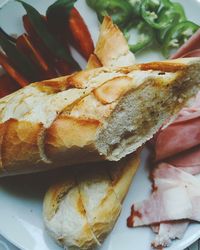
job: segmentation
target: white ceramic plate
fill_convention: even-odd
[[[44,194],[52,179],[55,179],[57,174],[63,174],[63,170],[59,170],[60,173],[45,173],[26,176],[5,178],[0,180],[0,234],[1,234],[21,249],[28,250],[59,250],[60,248],[53,242],[44,229],[42,218],[42,203]],[[148,153],[145,149],[142,154],[142,161],[140,169],[135,176],[134,181],[124,202],[122,212],[112,232],[99,250],[151,250],[151,242],[154,237],[151,229],[143,227],[142,228],[130,229],[126,227],[126,219],[130,212],[131,204],[136,201],[142,200],[149,195],[151,188],[148,178],[147,158]],[[21,17],[24,12],[23,8],[17,2],[11,1],[0,10],[0,25],[10,34],[17,33],[19,34],[23,32]],[[200,224],[192,223],[189,227],[182,240],[176,240],[168,250],[182,250],[197,240],[200,236]],[[94,41],[97,41],[99,25],[95,13],[90,10],[86,5],[84,0],[79,0],[76,5],[84,18],[89,27]],[[186,11],[187,17],[195,22],[200,24],[200,0],[179,0],[183,5]],[[137,58],[137,62],[141,62],[164,59],[158,50],[154,49],[140,54]],[[43,13],[49,4],[54,0],[29,0],[30,3]],[[75,56],[84,68],[86,62],[75,53]]]

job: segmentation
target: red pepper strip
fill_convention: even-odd
[[[70,67],[72,66],[67,65],[65,61],[63,60],[64,61],[60,60],[56,60],[58,61],[55,61],[55,66],[60,75],[63,76],[68,75],[74,72],[74,70]]]
[[[31,40],[31,39],[27,34],[23,34],[17,38],[16,44],[17,48],[21,50],[23,52],[34,62],[38,65],[41,71],[41,77],[40,75],[41,80],[46,79],[48,79],[56,77],[57,75],[56,71],[47,64],[44,58],[38,49],[36,48]]]
[[[0,54],[0,64],[9,75],[22,87],[24,87],[30,83],[17,71],[16,70],[12,65],[9,60],[7,56],[5,56],[1,51]]]
[[[26,15],[24,16],[23,17],[23,21],[24,27],[29,36],[30,36],[31,40],[36,48],[37,48],[46,61],[48,61],[49,65],[50,65],[55,68],[56,68],[60,75],[65,75],[70,74],[74,72],[74,70],[72,66],[66,63],[66,61],[59,59],[57,59],[51,55],[48,50],[43,43],[39,36],[38,36],[27,15]],[[69,48],[67,44],[65,44],[65,48],[69,50]],[[46,17],[43,18],[46,20]]]
[[[19,86],[16,81],[13,80],[9,75],[5,74],[1,76],[0,77],[0,98],[1,98],[12,93],[18,89],[19,89]]]
[[[47,48],[43,45],[43,43],[41,39],[36,32],[29,19],[27,15],[24,15],[23,18],[23,24],[26,31],[35,47],[39,50],[42,56],[43,56],[46,62],[47,60],[49,64],[53,65],[53,56],[49,53]]]
[[[94,50],[94,45],[89,31],[82,17],[76,8],[73,8],[70,13],[68,23],[68,27],[71,41],[73,46],[78,50],[80,54],[82,54],[85,59],[88,60],[91,53],[92,54]]]

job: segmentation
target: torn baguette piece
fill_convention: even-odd
[[[160,128],[164,121],[173,115],[183,106],[185,102],[199,90],[200,86],[200,77],[199,73],[200,65],[200,59],[186,59],[137,65],[126,68],[122,68],[118,69],[119,75],[105,82],[100,86],[96,88],[88,95],[77,102],[67,110],[62,112],[53,123],[46,133],[46,152],[51,161],[56,163],[59,158],[59,164],[69,163],[74,164],[77,160],[75,155],[79,155],[81,162],[85,161],[85,152],[88,160],[105,159],[112,161],[117,161],[134,151],[152,137],[155,132]]]
[[[50,234],[57,243],[66,248],[73,249],[92,249],[96,246],[101,244],[106,236],[112,229],[122,209],[121,204],[128,190],[134,175],[139,166],[140,162],[139,152],[132,154],[124,159],[116,163],[112,163],[106,162],[102,163],[98,163],[82,166],[78,169],[75,170],[73,174],[69,174],[60,181],[50,187],[45,196],[43,206],[43,215],[45,226]]]
[[[3,135],[0,135],[2,143],[1,149],[2,175],[39,171],[46,169],[93,161],[107,160],[116,161],[133,152],[151,138],[166,120],[177,113],[188,99],[200,90],[200,58],[186,58],[176,60],[149,63],[119,68],[101,68],[79,72],[60,80],[54,80],[36,83],[16,92],[12,97],[6,97],[0,100],[1,109],[0,118],[2,127],[10,119],[14,119],[20,123],[25,121],[35,124],[40,124],[41,130],[35,135],[36,139],[31,142],[36,156],[32,159],[29,155],[21,152],[27,142],[26,138],[21,139],[25,133],[28,139],[33,137],[28,128],[17,134],[19,144],[10,146],[8,137],[7,128],[2,129]],[[40,166],[41,161],[44,166]]]
[[[135,64],[135,57],[133,53],[129,50],[129,45],[128,47],[127,41],[123,34],[119,29],[117,25],[113,24],[111,17],[105,16],[102,25],[101,25],[99,38],[97,42],[96,47],[92,56],[90,56],[87,67],[88,69],[104,66],[108,67],[112,66],[119,67],[129,66]]]

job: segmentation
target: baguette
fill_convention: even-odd
[[[105,160],[116,161],[134,151],[153,136],[166,119],[178,112],[187,100],[195,94],[200,89],[200,58],[185,58],[175,60],[143,64],[122,68],[101,68],[83,71],[69,76],[38,83],[34,83],[0,100],[1,110],[0,114],[1,128],[1,176],[31,172],[86,162]]]
[[[74,172],[69,174],[59,182],[50,187],[45,196],[43,213],[45,225],[49,233],[57,242],[63,246],[75,249],[89,249],[101,244],[105,237],[113,227],[121,210],[121,204],[127,192],[133,177],[139,165],[139,151],[122,160],[116,164],[110,164],[106,163],[84,166]],[[123,40],[120,31],[112,22],[109,18],[105,18],[101,28],[99,41],[103,40],[107,38],[119,37],[119,41],[128,48],[127,41]],[[89,68],[101,67],[102,63],[98,57],[99,53],[102,59],[107,56],[107,48],[106,44],[102,47],[100,42],[98,42],[94,54],[91,55],[87,66]],[[116,58],[121,56],[120,51],[113,49],[113,54]],[[130,65],[134,63],[134,56],[129,61]],[[114,61],[107,58],[107,64]],[[118,37],[116,33],[120,34]]]
[[[64,247],[69,247],[69,249],[91,249],[101,244],[106,236],[112,229],[122,209],[122,202],[128,190],[134,175],[140,163],[139,152],[137,152],[128,156],[117,163],[93,163],[90,165],[82,166],[72,174],[68,174],[67,176],[50,187],[44,197],[43,216],[45,225],[49,233],[58,244]]]

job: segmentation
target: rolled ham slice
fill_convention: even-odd
[[[156,161],[159,161],[172,156],[176,154],[184,151],[196,146],[200,143],[200,117],[195,118],[187,120],[173,123],[163,130],[160,131],[156,138],[155,147],[155,151]]]
[[[181,152],[185,151],[194,147],[200,144],[200,105],[200,91],[193,100],[191,100],[187,107],[183,108],[179,113],[177,117],[170,125],[166,126],[157,133],[151,143],[154,144],[154,147],[156,159],[158,161],[171,157]]]
[[[172,157],[166,160],[167,163],[184,171],[193,175],[195,175],[200,174],[200,146],[195,147],[185,152],[183,152]]]
[[[177,222],[173,222],[161,223],[159,227],[159,229],[155,238],[153,242],[152,241],[152,246],[155,248],[167,247],[171,245],[173,239],[181,239],[183,236],[189,224],[189,221],[179,221]]]
[[[200,49],[195,49],[197,50],[193,50],[183,55],[182,57],[200,57]]]
[[[188,52],[190,52],[194,50],[200,49],[200,28],[187,42],[180,47],[180,48],[175,54],[171,56],[171,59],[180,58],[180,57],[184,57],[186,56]],[[196,56],[198,56],[197,53]]]
[[[194,176],[176,168],[168,164],[160,164],[154,173],[154,184],[156,188],[152,194],[149,199],[133,204],[131,211],[131,214],[127,220],[127,225],[130,227],[134,227],[146,225],[158,224],[158,223],[175,221],[185,219],[200,221],[200,191],[199,193],[200,185],[200,181]]]

